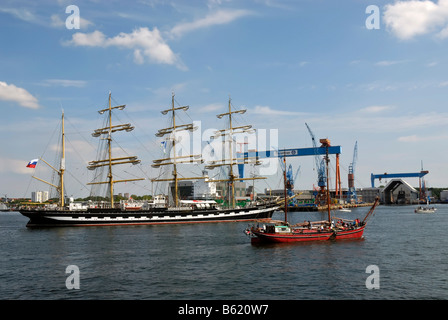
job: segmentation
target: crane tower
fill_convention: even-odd
[[[350,164],[348,170],[348,187],[347,198],[347,202],[353,202],[357,203],[357,197],[355,185],[354,181],[355,179],[355,170],[357,158],[357,142],[356,140],[355,144],[353,156],[353,160]]]
[[[318,186],[319,188],[317,192],[318,192],[316,196],[316,204],[319,205],[327,200],[326,199],[326,180],[325,165],[324,158],[319,156],[316,151],[314,158],[315,156],[315,165],[318,176]],[[305,124],[308,130],[312,140],[313,148],[317,149],[317,143],[314,135],[311,129],[306,122]]]

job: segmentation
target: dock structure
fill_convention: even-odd
[[[336,204],[331,204],[330,206],[332,210],[334,210],[344,208],[348,208],[365,207],[373,205],[373,203],[371,202],[363,202],[361,203],[354,203]],[[326,210],[328,206],[324,205],[322,206],[318,206],[318,210]]]
[[[246,159],[255,158],[259,159],[264,158],[275,158],[292,157],[309,156],[322,155],[326,155],[327,147],[318,147],[316,148],[310,147],[308,148],[294,148],[278,150],[257,151],[241,152],[237,153],[237,158],[242,158]],[[341,154],[341,146],[328,146],[328,154]],[[239,173],[241,177],[244,177],[244,164],[239,164]]]
[[[341,146],[329,146],[327,147],[320,147],[298,148],[294,148],[278,150],[257,151],[241,152],[237,152],[237,158],[242,160],[245,159],[253,159],[272,158],[295,157],[307,156],[326,155],[328,149],[328,154],[336,154],[338,157],[341,153]],[[244,176],[244,163],[240,163],[242,164],[238,164],[238,169],[239,175],[242,179]]]
[[[381,182],[381,179],[385,179],[390,178],[390,179],[397,178],[403,178],[416,177],[421,178],[425,176],[425,175],[429,173],[429,171],[425,170],[421,170],[423,171],[412,173],[394,173],[390,174],[386,173],[382,174],[371,174],[371,187],[374,188],[374,184],[376,179],[379,179]]]
[[[336,195],[340,195],[342,194],[340,178],[339,163],[339,156],[341,153],[341,146],[331,146],[329,139],[320,139],[321,147],[297,148],[293,148],[277,150],[257,151],[241,152],[237,153],[237,159],[239,159],[238,168],[239,177],[244,178],[244,162],[249,159],[256,159],[257,161],[261,158],[282,158],[293,157],[312,156],[317,157],[322,156],[328,160],[328,155],[332,154],[336,154],[336,182],[335,191]],[[317,176],[319,176],[319,190],[315,200],[315,205],[313,206],[319,205],[324,202],[326,195],[325,189],[328,188],[327,183],[327,178],[323,172]],[[298,205],[296,210],[303,211],[309,211],[308,207],[300,209]],[[294,209],[295,205],[290,208]],[[319,169],[325,169],[323,167]]]

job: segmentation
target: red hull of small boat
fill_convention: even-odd
[[[352,230],[347,230],[337,231],[336,233],[335,240],[348,239],[358,239],[362,238],[365,227],[365,225],[360,227],[359,227]]]
[[[259,243],[263,242],[280,243],[295,242],[318,241],[325,241],[329,240],[335,234],[332,232],[309,232],[297,234],[278,234],[258,232],[252,232],[257,237],[252,237],[251,240],[252,243]]]
[[[335,232],[306,232],[298,234],[281,234],[267,233],[255,231],[252,231],[254,237],[251,238],[251,243],[257,244],[258,243],[279,243],[300,242],[317,241],[340,240],[358,239],[362,238],[365,227],[366,226],[362,226],[355,229],[349,230],[342,230]]]

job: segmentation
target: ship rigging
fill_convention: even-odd
[[[219,167],[228,167],[228,178],[224,179],[210,180],[216,182],[227,182],[230,190],[228,197],[228,203],[232,208],[236,208],[235,185],[235,181],[267,179],[264,177],[247,177],[245,178],[236,176],[234,168],[235,165],[246,164],[258,165],[262,163],[255,157],[249,158],[236,158],[234,150],[235,146],[234,136],[238,134],[251,134],[255,133],[255,129],[253,129],[251,125],[233,126],[232,115],[237,114],[244,114],[247,110],[243,109],[237,110],[232,110],[231,98],[229,96],[228,107],[228,111],[217,115],[218,120],[227,117],[228,119],[228,127],[224,129],[218,130],[212,138],[222,138],[223,145],[224,149],[228,148],[228,153],[224,150],[222,159],[214,160],[209,161],[205,168],[212,170]]]
[[[27,227],[101,226],[120,225],[142,225],[184,223],[222,222],[243,221],[261,219],[270,219],[273,213],[278,207],[276,203],[270,202],[262,202],[252,203],[243,207],[235,207],[227,208],[220,206],[214,201],[179,200],[177,186],[179,181],[189,179],[202,179],[205,177],[178,177],[178,165],[182,163],[202,163],[203,161],[200,155],[178,156],[176,152],[176,133],[183,130],[195,130],[192,124],[182,125],[176,124],[176,111],[181,110],[187,111],[189,107],[174,107],[174,94],[172,94],[172,107],[161,112],[165,114],[171,112],[173,119],[170,127],[159,130],[156,136],[161,137],[169,134],[169,140],[173,147],[173,157],[153,160],[153,167],[173,165],[173,178],[167,179],[152,179],[152,181],[173,181],[175,185],[174,200],[174,206],[170,206],[161,195],[154,196],[153,200],[131,205],[124,203],[114,204],[114,183],[144,180],[144,178],[126,179],[114,179],[114,166],[125,164],[137,165],[141,161],[135,156],[129,156],[117,157],[112,154],[113,133],[125,131],[130,132],[135,128],[130,124],[112,124],[112,110],[124,110],[125,105],[111,106],[111,94],[109,94],[108,107],[99,111],[100,114],[106,114],[107,118],[106,125],[94,131],[92,135],[101,139],[100,143],[105,141],[106,151],[99,153],[101,156],[98,160],[90,161],[87,168],[91,170],[107,171],[107,178],[97,181],[103,175],[99,173],[90,185],[107,185],[109,189],[110,203],[106,205],[102,202],[87,201],[79,203],[71,199],[69,204],[64,202],[65,140],[64,121],[62,121],[62,155],[59,169],[52,167],[58,174],[60,179],[60,187],[37,178],[53,186],[59,191],[60,202],[58,207],[50,206],[37,207],[25,205],[18,209],[20,213],[29,218]],[[230,181],[238,180],[230,169]],[[230,129],[233,134],[236,128],[231,125]],[[236,160],[231,157],[231,167]],[[232,114],[229,101],[229,115]],[[224,160],[221,165],[227,164]]]
[[[92,161],[89,162],[88,170],[94,170],[103,167],[108,167],[107,181],[97,181],[88,183],[88,185],[108,184],[109,188],[110,206],[113,209],[115,205],[114,200],[114,184],[117,183],[145,180],[144,178],[114,180],[113,171],[113,166],[124,164],[130,164],[135,165],[141,162],[136,156],[120,157],[116,158],[112,157],[112,133],[123,131],[130,132],[135,129],[130,123],[114,125],[112,123],[112,110],[123,110],[127,105],[122,105],[111,107],[111,93],[109,93],[108,108],[103,109],[98,111],[99,114],[106,114],[108,118],[107,124],[105,127],[94,130],[92,134],[93,137],[99,137],[107,142],[107,149],[106,158]]]

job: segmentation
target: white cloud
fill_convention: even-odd
[[[65,43],[66,45],[85,46],[90,46],[94,47],[98,46],[102,47],[106,46],[106,39],[105,35],[101,32],[97,30],[93,32],[88,34],[84,33],[79,33],[79,32],[72,35],[72,40]]]
[[[407,60],[384,60],[376,63],[375,65],[380,66],[389,66],[397,64],[399,64],[407,62]]]
[[[389,132],[396,133],[410,130],[412,132],[416,130],[429,128],[434,129],[440,126],[442,129],[446,124],[448,120],[448,113],[430,112],[419,114],[397,115],[396,114],[392,115],[388,113],[381,113],[373,113],[368,116],[362,113],[354,113],[351,115],[341,115],[339,121],[339,116],[326,119],[329,123],[327,125],[334,128],[334,130],[346,130],[346,123],[351,123],[350,130],[362,132]],[[323,117],[320,122],[325,123],[325,119]]]
[[[362,109],[359,111],[372,114],[373,113],[379,113],[384,111],[393,109],[393,107],[392,106],[384,105],[386,106],[372,105],[374,106],[369,106]]]
[[[26,90],[22,88],[16,87],[15,85],[0,81],[0,100],[11,101],[19,104],[20,106],[28,108],[35,109],[39,108],[38,100]]]
[[[422,140],[423,139],[416,136],[418,135],[412,135],[408,136],[403,136],[398,138],[397,140],[400,142],[417,142]]]
[[[58,16],[60,15],[55,14],[53,15],[52,15],[50,19],[51,21],[51,26],[56,27],[65,27],[65,22]]]
[[[51,26],[57,28],[66,28],[66,21],[61,19],[59,15],[55,14],[50,17],[51,22]],[[84,17],[79,17],[80,20],[79,25],[80,29],[87,29],[89,26],[94,25],[93,22],[83,18]]]
[[[142,54],[140,49],[136,49],[135,51],[134,49],[134,62],[138,64],[143,64],[144,62],[144,58]]]
[[[171,96],[173,92],[177,94],[177,93],[182,92],[187,88],[188,84],[188,82],[184,82],[180,83],[176,83],[171,86],[155,88],[150,87],[146,89],[148,90],[154,94],[166,98],[167,96]]]
[[[133,56],[135,64],[143,64],[146,60],[155,63],[175,65],[182,70],[187,70],[187,68],[164,40],[160,32],[156,26],[151,31],[146,27],[141,27],[130,33],[121,32],[117,36],[109,38],[100,31],[97,30],[90,33],[83,33],[79,32],[72,35],[72,39],[63,44],[68,45],[94,47],[102,47],[104,48],[113,46],[122,48],[133,49]],[[218,10],[194,21],[181,23],[174,26],[166,35],[171,38],[175,38],[180,37],[186,33],[199,29],[205,28],[216,25],[220,25],[229,23],[239,18],[252,14],[252,12],[247,10],[240,9],[238,10]],[[56,14],[51,17],[53,26],[59,26],[64,23]],[[87,25],[93,24],[86,20]]]
[[[94,146],[90,143],[88,141],[78,140],[67,140],[67,143],[65,149],[66,153],[79,154],[80,151],[82,151],[84,159],[88,159],[92,158],[93,159],[95,158],[96,146]],[[60,152],[60,144],[53,144],[49,147],[51,151],[56,152]]]
[[[35,22],[38,20],[34,14],[30,11],[27,9],[23,8],[19,9],[13,8],[0,8],[0,12],[2,12],[10,14],[15,17],[21,20],[28,22]]]
[[[64,43],[66,45],[100,47],[104,48],[113,46],[122,48],[133,49],[134,62],[141,64],[146,60],[155,63],[175,65],[180,69],[186,70],[185,66],[166,43],[162,37],[158,29],[155,27],[152,31],[145,27],[137,28],[131,33],[120,32],[116,37],[107,38],[102,32],[97,30],[91,33],[75,33],[70,41]]]
[[[30,159],[26,160],[20,160],[16,159],[4,158],[0,157],[0,173],[12,173],[10,172],[21,174],[29,174],[33,172],[33,170],[29,168],[26,167],[26,165]]]
[[[26,8],[0,8],[0,12],[6,13],[11,15],[14,17],[26,22],[35,24],[43,26],[49,26],[57,28],[66,28],[65,20],[61,19],[59,15],[55,14],[51,15],[48,20],[48,17],[41,14],[37,14],[33,12]],[[80,16],[80,29],[86,29],[90,26],[95,24],[92,22]]]
[[[422,136],[418,136],[414,134],[415,135],[403,136],[398,138],[397,140],[400,142],[411,142],[409,143],[426,141],[437,140],[446,140],[447,136],[446,135],[428,136],[424,137]]]
[[[440,31],[437,35],[438,38],[443,39],[447,38],[448,36],[448,27],[446,27]]]
[[[224,110],[225,106],[221,103],[214,103],[201,107],[200,110],[202,112],[216,112],[222,110]]]
[[[261,106],[257,105],[251,111],[251,113],[257,114],[270,115],[303,115],[306,114],[301,112],[287,111],[277,110],[273,109],[268,106]]]
[[[383,20],[389,30],[397,37],[403,40],[409,40],[416,36],[434,32],[438,32],[437,37],[444,38],[448,36],[448,29],[446,28],[448,23],[448,0],[440,0],[436,3],[428,0],[422,1],[410,0],[412,1],[398,1],[393,4],[389,4],[384,7],[384,15]]]
[[[86,85],[86,81],[81,80],[77,80],[57,79],[48,79],[43,82],[44,87],[45,86],[50,86],[50,85],[66,87],[83,87]]]
[[[189,32],[199,29],[209,27],[215,25],[227,24],[241,17],[251,14],[251,12],[247,10],[239,9],[241,10],[219,10],[210,14],[203,18],[190,22],[182,23],[178,24],[172,28],[170,34],[175,37],[179,37]]]

